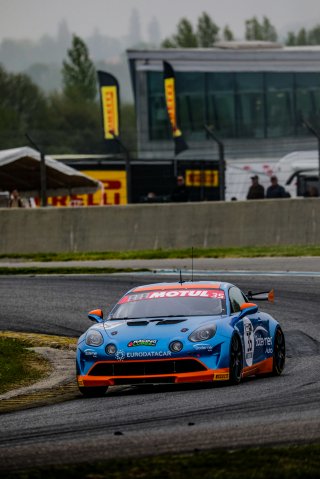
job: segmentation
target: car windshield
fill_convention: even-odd
[[[154,290],[141,293],[130,293],[124,296],[117,304],[111,312],[108,318],[110,320],[148,318],[160,318],[173,317],[194,316],[221,315],[226,313],[226,304],[224,291],[216,289],[179,289],[173,290]]]

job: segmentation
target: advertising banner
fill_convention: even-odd
[[[165,98],[168,115],[172,130],[172,135],[174,140],[175,146],[175,155],[177,155],[188,148],[181,131],[177,123],[177,113],[176,90],[175,75],[172,66],[168,62],[164,61],[163,63],[164,69],[164,82]]]
[[[120,130],[119,91],[119,85],[117,79],[112,75],[106,72],[98,71],[99,86],[101,103],[104,137],[109,153],[118,153],[120,150],[118,139],[120,134]]]
[[[90,194],[56,197],[48,197],[48,204],[51,206],[71,206],[75,207],[88,206],[119,205],[123,205],[127,204],[127,180],[125,171],[115,170],[85,170],[85,174],[99,181],[102,187],[96,193]]]

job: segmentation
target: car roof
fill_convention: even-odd
[[[181,282],[174,282],[168,283],[166,282],[149,284],[136,287],[127,292],[132,294],[132,292],[136,293],[145,291],[156,290],[168,290],[177,289],[181,290],[186,289],[201,289],[205,288],[210,289],[221,289],[225,290],[232,286],[231,284],[218,281],[197,281],[191,282],[192,281]]]

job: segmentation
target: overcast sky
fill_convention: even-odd
[[[175,32],[175,27],[180,19],[185,16],[195,24],[198,17],[203,11],[207,12],[221,28],[228,23],[238,39],[244,37],[244,20],[256,15],[261,20],[263,15],[268,16],[281,35],[289,30],[304,26],[308,28],[320,23],[320,0],[0,0],[0,41],[5,38],[28,39],[39,39],[43,34],[56,35],[58,24],[65,18],[71,32],[83,37],[89,36],[96,28],[103,34],[115,37],[122,37],[127,35],[130,16],[134,7],[139,13],[143,38],[147,38],[147,27],[154,15],[158,19],[162,38],[170,35]]]

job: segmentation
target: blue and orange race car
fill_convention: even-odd
[[[245,295],[239,288],[230,283],[209,281],[181,282],[174,283],[160,283],[136,287],[127,292],[117,303],[105,320],[100,309],[89,312],[89,318],[97,323],[89,328],[78,340],[76,365],[78,386],[81,392],[87,396],[103,395],[109,386],[129,384],[162,383],[180,383],[226,381],[232,384],[238,384],[243,377],[261,374],[281,375],[285,362],[285,341],[283,332],[278,322],[269,314],[259,311],[257,305],[248,301],[271,298],[271,293],[249,293]]]

